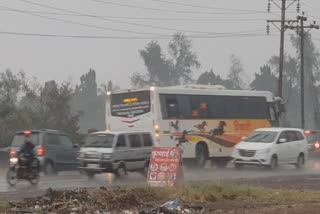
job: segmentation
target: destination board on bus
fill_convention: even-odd
[[[120,94],[112,94],[111,101],[111,112],[112,116],[121,117],[133,117],[141,115],[150,112],[150,91],[139,91],[135,92],[131,92]]]

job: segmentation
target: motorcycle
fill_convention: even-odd
[[[22,155],[19,157],[11,157],[10,160],[10,168],[8,169],[6,179],[7,177],[7,183],[11,186],[15,186],[18,182],[20,180],[25,180],[29,181],[31,185],[37,185],[40,179],[39,161],[35,158],[32,163],[28,166],[28,156],[26,155]]]

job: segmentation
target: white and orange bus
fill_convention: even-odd
[[[106,124],[108,130],[137,130],[150,131],[159,146],[168,147],[174,147],[180,144],[183,149],[183,159],[189,163],[194,163],[201,167],[205,165],[206,161],[210,160],[219,167],[225,167],[230,160],[233,147],[245,136],[257,128],[277,126],[283,105],[281,99],[274,97],[271,92],[261,91],[227,90],[222,86],[184,85],[183,86],[161,87],[152,87],[147,89],[127,90],[114,93],[108,92],[107,101]]]

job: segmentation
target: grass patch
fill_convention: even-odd
[[[270,189],[245,185],[225,184],[200,184],[198,185],[192,184],[181,187],[173,188],[142,188],[137,191],[141,192],[139,193],[144,200],[150,200],[154,199],[161,200],[166,200],[173,199],[179,197],[185,201],[194,202],[211,203],[219,201],[231,200],[242,201],[250,201],[260,203],[277,203],[314,202],[320,200],[320,191],[301,191],[276,189]]]
[[[7,202],[1,201],[0,202],[0,213],[1,213],[5,212],[8,208],[9,206]]]

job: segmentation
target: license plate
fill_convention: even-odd
[[[100,168],[100,165],[98,164],[87,164],[87,167],[90,168]]]

